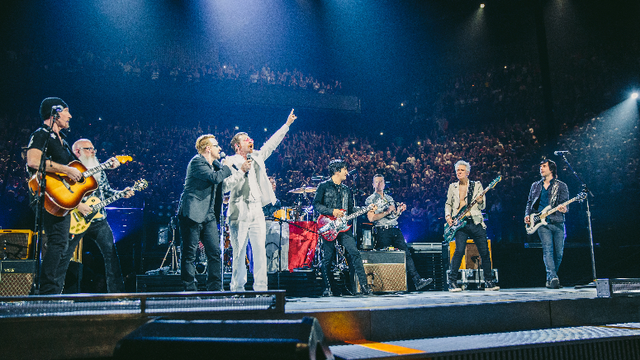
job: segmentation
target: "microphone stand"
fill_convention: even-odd
[[[575,288],[596,288],[595,280],[597,279],[596,271],[596,267],[593,236],[591,216],[589,201],[589,196],[585,198],[586,207],[586,211],[588,223],[588,227],[590,243],[590,251],[592,267],[592,281],[585,285],[576,285]],[[589,189],[586,183],[584,182],[573,168],[567,159],[563,152],[561,155],[564,161],[577,180],[581,183],[582,191],[593,197],[594,197],[593,193]]]
[[[43,244],[42,243],[42,238],[44,234],[43,221],[44,223],[45,200],[46,182],[46,154],[53,130],[51,126],[44,125],[45,132],[49,134],[46,138],[45,142],[41,150],[42,152],[40,162],[36,176],[39,174],[38,183],[40,193],[35,196],[33,201],[34,201],[36,205],[34,229],[37,231],[36,240],[34,248],[35,252],[34,257],[36,261],[35,274],[31,290],[31,295],[39,295],[40,287],[40,280],[41,256]]]

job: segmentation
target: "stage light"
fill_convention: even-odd
[[[380,136],[383,136],[385,134],[382,132],[380,132]]]
[[[481,5],[480,3],[480,8],[483,9],[485,8],[485,4],[483,2]]]
[[[239,126],[235,126],[234,128],[235,130],[239,130]]]
[[[634,92],[631,94],[631,98],[633,99],[637,99],[638,97],[638,92]]]
[[[268,131],[267,128],[264,128],[264,132],[267,132]]]

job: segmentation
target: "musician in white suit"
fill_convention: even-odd
[[[230,239],[233,250],[232,277],[229,290],[236,292],[243,291],[247,280],[247,275],[245,261],[247,242],[251,242],[253,258],[254,291],[264,291],[268,289],[267,276],[266,251],[265,247],[266,237],[266,225],[262,207],[268,204],[274,204],[277,200],[266,172],[265,161],[282,141],[296,117],[293,108],[285,124],[271,136],[259,150],[254,150],[254,143],[247,133],[241,132],[235,135],[231,141],[231,147],[235,150],[235,155],[225,158],[224,164],[232,169],[233,175],[224,180],[224,192],[230,192],[227,217],[229,222]]]
[[[472,238],[477,248],[481,258],[483,272],[485,280],[485,290],[490,291],[500,290],[495,283],[491,269],[491,262],[486,232],[486,228],[481,211],[485,208],[486,204],[484,195],[471,209],[467,224],[455,232],[455,242],[456,248],[450,264],[450,272],[448,280],[448,290],[451,292],[458,292],[462,290],[457,285],[458,272],[461,264],[462,257],[465,255],[466,243],[468,238]],[[467,161],[460,160],[454,166],[458,182],[451,183],[448,189],[447,198],[445,205],[445,218],[450,227],[454,224],[453,218],[484,191],[480,181],[470,181],[468,177],[470,173],[470,165]]]

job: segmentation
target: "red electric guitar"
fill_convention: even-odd
[[[320,215],[317,221],[319,229],[318,231],[323,238],[327,241],[334,241],[337,237],[339,233],[349,230],[352,226],[347,223],[352,219],[372,210],[375,205],[379,208],[386,208],[388,202],[383,199],[379,199],[378,201],[358,210],[350,215],[339,218],[332,216],[324,215]]]

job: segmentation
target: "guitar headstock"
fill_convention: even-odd
[[[144,189],[148,186],[148,182],[144,179],[140,179],[135,182],[133,186],[133,190],[138,191],[140,191]]]
[[[502,176],[500,175],[494,179],[488,186],[487,189],[491,189],[495,187],[499,181],[500,182],[502,180]]]
[[[581,202],[587,198],[587,193],[583,191],[576,196],[576,201]]]
[[[117,155],[115,156],[118,161],[123,164],[127,162],[132,161],[132,157],[131,156],[121,155]]]

